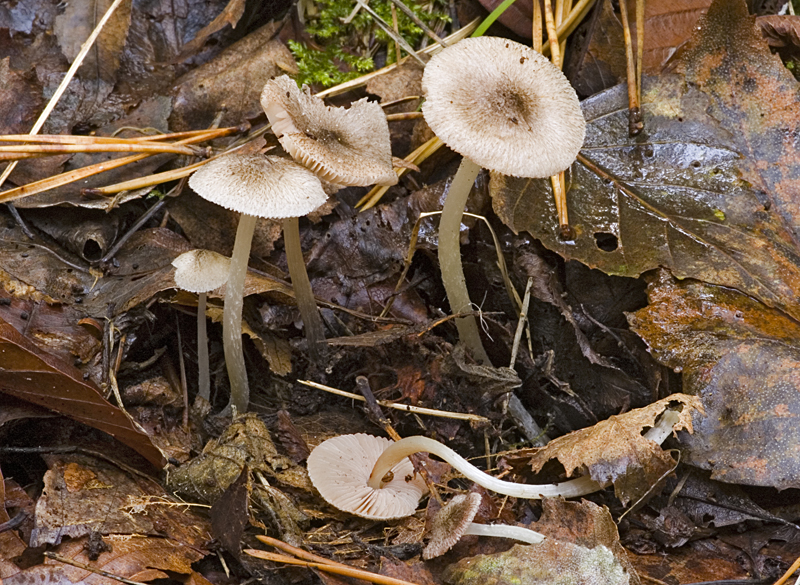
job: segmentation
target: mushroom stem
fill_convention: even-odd
[[[603,486],[589,477],[585,476],[558,484],[532,485],[509,482],[498,479],[479,470],[451,449],[435,440],[422,436],[415,436],[402,439],[389,446],[380,456],[376,462],[369,479],[368,486],[374,489],[380,489],[382,480],[388,471],[403,459],[415,453],[424,452],[436,455],[448,463],[468,479],[494,492],[514,497],[532,499],[561,496],[567,498],[580,496],[599,491]]]
[[[210,388],[209,357],[207,336],[206,315],[206,309],[207,293],[201,292],[198,297],[197,318],[198,360],[198,395],[207,401],[210,401]]]
[[[532,485],[509,482],[498,479],[479,470],[451,449],[435,440],[422,436],[415,436],[402,439],[390,445],[380,456],[374,466],[368,481],[368,486],[374,489],[380,489],[384,477],[391,468],[406,457],[417,452],[427,452],[440,457],[467,478],[481,486],[494,492],[514,497],[530,499],[561,496],[567,498],[585,495],[602,489],[604,485],[592,479],[588,475],[557,484]],[[645,433],[644,437],[660,445],[672,433],[674,425],[680,421],[680,414],[668,408],[660,417],[654,426]]]
[[[513,539],[531,544],[537,544],[543,541],[545,536],[539,533],[523,527],[499,524],[493,525],[471,523],[467,528],[463,535],[471,535],[497,537]]]
[[[450,306],[453,314],[472,309],[462,267],[460,245],[460,230],[462,217],[471,188],[481,168],[464,156],[448,191],[442,211],[439,232],[438,255],[443,282]],[[470,315],[455,319],[460,340],[466,347],[475,360],[484,365],[492,365],[482,345],[475,316]]]
[[[244,286],[253,234],[257,220],[256,216],[241,214],[237,230],[226,289],[223,318],[223,334],[224,352],[231,391],[231,404],[234,416],[245,413],[249,402],[249,388],[242,346],[242,315]]]
[[[302,318],[308,343],[310,357],[316,362],[320,362],[324,357],[324,328],[305,266],[301,245],[299,229],[299,221],[297,217],[283,219],[284,243],[288,267],[296,302]]]

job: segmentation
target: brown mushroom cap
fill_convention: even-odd
[[[424,71],[422,86],[426,99],[422,109],[426,121],[439,138],[451,148],[482,167],[509,175],[524,177],[548,177],[568,168],[575,159],[584,141],[585,122],[576,93],[562,72],[541,54],[526,46],[507,39],[495,37],[467,38],[444,49],[430,60]]]
[[[472,522],[480,506],[481,500],[480,494],[472,492],[468,494],[460,494],[455,496],[437,513],[432,522],[430,533],[430,541],[423,551],[422,557],[426,560],[432,559],[445,553],[457,543]]]
[[[261,96],[261,103],[283,148],[297,161],[311,169],[323,179],[332,183],[351,186],[382,185],[394,185],[399,180],[392,166],[391,148],[387,121],[380,105],[365,98],[355,102],[347,109],[326,106],[322,100],[305,91],[301,91],[291,78],[284,75],[266,83]]]
[[[179,289],[194,293],[206,293],[218,288],[227,282],[230,265],[230,258],[209,250],[195,249],[180,255],[173,260],[172,264],[175,268],[174,279]]]
[[[382,520],[406,517],[414,513],[421,498],[427,491],[425,483],[415,472],[409,459],[405,458],[392,468],[393,479],[383,484],[381,490],[368,487],[367,482],[374,465],[381,453],[392,443],[389,439],[363,434],[337,436],[323,442],[313,450],[307,461],[307,469],[312,482],[325,500],[337,508],[361,517]]]
[[[245,214],[264,218],[279,219],[304,216],[328,201],[318,178],[306,168],[292,161],[281,157],[256,154],[230,154],[210,161],[193,174],[189,180],[190,187],[202,197],[225,208]]]

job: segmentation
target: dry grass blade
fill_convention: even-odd
[[[6,203],[11,202],[58,187],[116,168],[144,159],[151,155],[144,153],[120,158],[77,169],[24,185],[0,193],[0,203]],[[226,129],[204,131],[200,133],[194,133],[189,137],[178,141],[174,144],[184,145],[206,141],[235,132],[239,128],[224,128]]]
[[[116,10],[124,0],[114,0],[113,4],[110,6],[97,25],[82,46],[80,51],[74,60],[52,97],[34,125],[30,133],[32,135],[37,134],[67,88],[92,46],[111,17]],[[16,162],[11,162],[0,176],[0,188],[16,167]]]
[[[167,144],[145,143],[73,144],[48,144],[26,145],[0,146],[0,154],[8,153],[13,154],[18,153],[24,155],[28,154],[51,155],[77,153],[120,152],[171,153],[193,156],[201,154],[198,150],[186,146]]]

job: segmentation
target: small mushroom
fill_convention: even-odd
[[[197,321],[198,355],[198,395],[207,401],[210,400],[209,358],[206,325],[206,302],[207,294],[225,284],[228,278],[230,267],[230,259],[213,251],[200,249],[195,249],[180,255],[173,260],[172,264],[175,268],[174,279],[179,289],[198,294]]]
[[[338,509],[366,518],[386,520],[405,517],[413,514],[421,498],[428,491],[423,479],[417,476],[410,461],[406,458],[399,459],[390,469],[391,476],[377,490],[368,486],[367,481],[376,460],[391,443],[389,439],[363,434],[337,436],[323,442],[313,450],[307,461],[307,468],[311,481],[325,500]]]
[[[538,544],[544,539],[544,535],[523,527],[506,525],[491,525],[472,523],[480,505],[481,496],[475,492],[464,495],[460,494],[455,496],[437,513],[432,522],[429,542],[423,551],[422,556],[426,560],[442,555],[455,545],[465,535],[487,536],[507,538],[517,540],[531,544]]]
[[[426,99],[422,109],[426,122],[441,140],[463,157],[445,200],[440,223],[438,252],[443,281],[453,313],[470,310],[471,306],[461,263],[459,240],[461,220],[470,190],[481,167],[505,174],[522,177],[548,177],[566,169],[575,159],[584,139],[585,123],[576,93],[561,71],[540,54],[527,46],[495,36],[466,39],[443,50],[429,61],[423,75],[422,86]],[[481,342],[474,316],[456,319],[460,339],[480,363],[491,364]]]
[[[315,172],[321,179],[339,185],[351,186],[382,185],[395,185],[399,178],[393,170],[388,125],[381,106],[364,98],[355,102],[348,109],[326,106],[321,99],[311,95],[306,87],[302,92],[290,77],[283,75],[266,83],[261,95],[261,103],[276,135],[284,149],[298,162]]]
[[[283,220],[284,239],[288,265],[297,304],[303,319],[312,359],[319,358],[319,347],[324,341],[324,331],[306,271],[300,246],[298,219],[320,207],[327,199],[318,178],[307,169],[287,159],[257,154],[231,154],[210,161],[191,176],[189,184],[200,196],[212,202],[241,214],[232,256],[224,306],[223,337],[225,356],[231,388],[231,404],[234,416],[245,412],[249,401],[249,389],[241,341],[241,323],[244,285],[253,233],[258,217]]]

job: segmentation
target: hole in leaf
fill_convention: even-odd
[[[612,252],[616,250],[618,246],[618,239],[614,234],[603,232],[597,232],[593,234],[597,247],[602,250],[608,252]]]

